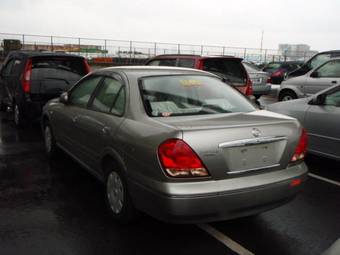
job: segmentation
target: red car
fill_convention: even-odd
[[[173,55],[160,55],[150,59],[146,63],[146,65],[155,66],[173,66],[191,68],[198,69],[210,72],[215,74],[221,77],[230,85],[238,89],[242,93],[248,96],[253,95],[252,83],[249,77],[247,72],[242,64],[242,59],[231,56],[211,56],[189,55],[175,54]]]

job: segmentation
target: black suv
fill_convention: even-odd
[[[9,107],[13,109],[15,125],[22,126],[29,120],[34,120],[40,117],[43,105],[49,100],[58,96],[63,92],[69,89],[73,84],[90,71],[89,65],[84,57],[62,53],[55,53],[27,51],[14,51],[9,54],[3,64],[0,74],[0,87],[1,91],[0,104],[0,108],[3,110]]]

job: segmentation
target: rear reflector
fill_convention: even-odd
[[[302,132],[300,138],[300,139],[296,148],[293,156],[291,160],[291,162],[297,162],[295,161],[303,160],[306,154],[307,148],[308,139],[306,130],[303,127]]]
[[[293,187],[300,185],[302,182],[302,180],[300,179],[295,179],[290,182],[290,186]]]
[[[209,176],[209,174],[202,162],[196,153],[192,150],[190,146],[180,139],[169,139],[164,142],[160,145],[158,149],[158,153],[159,159],[163,168],[170,177],[204,177]]]
[[[32,60],[30,59],[28,59],[25,66],[23,75],[22,79],[22,83],[23,91],[26,93],[30,93],[31,82],[32,64]]]

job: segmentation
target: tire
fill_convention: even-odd
[[[126,224],[133,222],[137,219],[138,213],[134,206],[131,198],[128,192],[126,179],[119,169],[113,169],[116,167],[111,167],[115,164],[111,164],[106,167],[107,173],[105,184],[105,197],[106,203],[111,214],[115,221],[119,223]]]
[[[20,128],[25,126],[26,122],[26,121],[22,113],[22,111],[19,105],[17,104],[13,104],[13,117],[15,125]]]
[[[43,134],[44,136],[44,140],[45,150],[47,155],[49,159],[56,158],[58,154],[59,150],[56,144],[55,138],[51,127],[48,123],[44,126]]]
[[[296,96],[295,92],[288,90],[286,91],[284,91],[280,93],[279,97],[279,101],[287,101],[297,99],[297,94]]]

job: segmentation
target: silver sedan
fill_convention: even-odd
[[[340,85],[337,85],[322,91],[311,97],[287,102],[283,102],[272,104],[266,107],[268,110],[288,115],[298,119],[307,130],[309,138],[309,144],[308,151],[312,153],[338,160],[340,160]]]
[[[112,216],[117,220],[125,222],[135,218],[139,210],[160,219],[171,222],[197,222],[223,220],[255,214],[274,208],[289,201],[297,194],[306,178],[307,169],[303,161],[306,149],[306,134],[297,120],[286,116],[256,109],[243,95],[221,81],[219,77],[209,73],[192,69],[163,67],[118,67],[98,70],[88,75],[81,80],[69,91],[46,105],[43,112],[43,128],[47,154],[51,157],[56,156],[59,148],[67,153],[77,161],[87,170],[104,183],[107,204]]]

